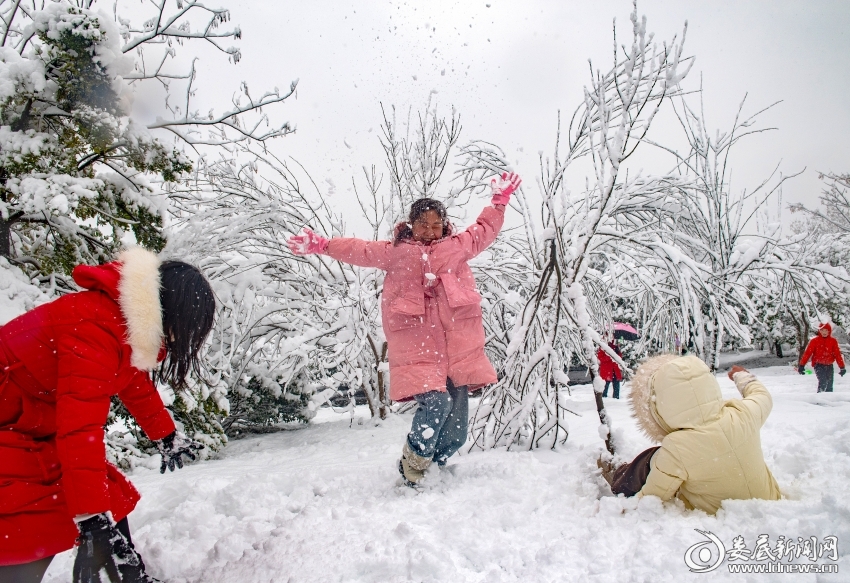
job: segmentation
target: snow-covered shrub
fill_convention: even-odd
[[[234,437],[244,434],[268,432],[291,427],[308,422],[312,415],[309,406],[311,391],[306,390],[302,391],[300,383],[292,383],[286,387],[277,386],[276,390],[263,386],[259,380],[251,378],[245,387],[236,387],[229,392],[230,409],[222,425],[227,436]]]
[[[218,312],[207,352],[207,367],[215,382],[214,399],[219,403],[216,419],[230,435],[287,421],[294,417],[309,418],[306,403],[316,391],[350,383],[356,371],[343,368],[363,351],[364,341],[357,336],[350,314],[359,307],[348,293],[348,284],[339,266],[326,258],[295,258],[286,247],[286,237],[307,225],[332,233],[333,215],[316,215],[294,176],[281,161],[243,150],[244,160],[228,159],[209,164],[202,161],[200,170],[172,207],[174,228],[165,253],[194,261],[211,280],[218,302]],[[265,178],[258,175],[257,168],[265,170]]]
[[[18,267],[10,264],[5,258],[0,257],[0,326],[37,306],[48,301],[52,298],[52,289],[45,290],[32,283],[25,273]]]

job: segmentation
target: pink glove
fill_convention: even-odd
[[[521,179],[518,174],[504,172],[499,180],[495,178],[491,180],[491,189],[493,196],[491,200],[491,204],[496,205],[508,205],[511,196],[521,184]]]
[[[287,244],[292,253],[297,255],[320,254],[325,252],[329,243],[328,239],[317,234],[305,226],[300,233],[292,236],[287,240]]]

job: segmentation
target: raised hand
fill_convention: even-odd
[[[744,368],[738,365],[733,365],[731,369],[728,371],[727,375],[729,379],[734,381],[734,375],[739,372],[747,372],[747,369]]]
[[[287,240],[287,244],[292,253],[299,255],[317,254],[324,253],[327,248],[329,241],[328,239],[319,235],[305,226],[298,235],[293,235]]]
[[[510,202],[510,197],[517,189],[520,185],[522,180],[518,174],[504,172],[499,179],[495,178],[491,179],[491,189],[493,196],[491,203],[495,205],[506,205]]]

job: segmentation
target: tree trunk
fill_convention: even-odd
[[[804,311],[801,315],[799,322],[795,317],[794,320],[795,326],[797,330],[797,335],[798,353],[797,357],[799,362],[808,344],[810,330],[807,316]]]
[[[780,358],[784,358],[783,354],[781,342],[777,339],[774,343],[776,356]]]
[[[8,260],[11,256],[11,222],[0,218],[0,255]]]
[[[602,400],[602,394],[594,389],[594,393],[598,415],[599,417],[600,423],[608,428],[608,434],[606,435],[605,442],[606,449],[613,455],[615,454],[615,448],[612,440],[611,429],[607,413]],[[595,376],[591,372],[591,377]]]
[[[377,374],[378,378],[378,409],[380,419],[386,419],[388,413],[389,401],[384,372],[379,370]],[[386,359],[388,346],[386,341],[384,341],[382,347],[379,365],[386,361]]]
[[[0,218],[0,256],[9,259],[12,257],[12,240],[11,236],[12,232],[12,226],[17,223],[24,213],[21,210],[13,213],[6,219]]]
[[[582,332],[582,342],[586,356],[588,360],[588,369],[591,379],[591,385],[593,389],[597,411],[599,417],[600,423],[606,427],[608,431],[605,437],[605,445],[607,450],[613,455],[615,454],[615,447],[613,442],[611,433],[612,427],[602,399],[602,392],[596,390],[595,380],[598,376],[598,361],[595,351],[590,351],[588,347],[592,345],[590,340],[586,337],[586,333]]]

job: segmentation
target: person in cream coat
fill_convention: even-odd
[[[616,487],[618,474],[621,482],[642,473],[645,479],[637,492],[638,497],[653,495],[665,501],[677,496],[690,509],[699,509],[714,515],[726,499],[780,499],[780,489],[765,462],[761,446],[760,431],[772,409],[772,398],[765,386],[751,373],[740,367],[734,367],[729,373],[743,399],[724,400],[717,380],[704,362],[693,356],[663,355],[647,360],[634,375],[630,396],[632,411],[644,433],[661,445],[639,455],[633,463],[617,469],[614,481]]]

